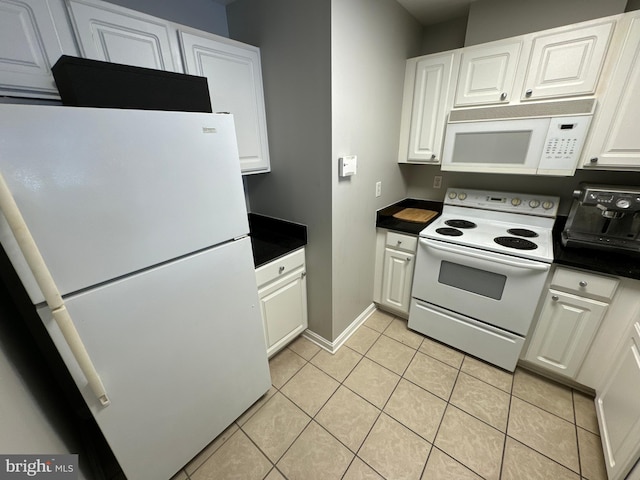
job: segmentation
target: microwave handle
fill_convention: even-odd
[[[458,250],[460,249],[452,248],[446,246],[432,243],[427,240],[421,239],[420,242],[429,247],[434,249],[456,254],[470,257],[482,260],[488,260],[510,266],[524,269],[533,270],[545,271],[549,270],[549,265],[545,264],[541,264],[525,263],[503,258],[488,258],[481,254]]]

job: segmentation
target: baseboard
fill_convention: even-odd
[[[361,325],[377,310],[376,305],[372,303],[332,342],[312,331],[308,329],[303,332],[302,336],[330,353],[335,354],[338,350],[358,328]]]

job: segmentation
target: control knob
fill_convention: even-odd
[[[540,201],[534,199],[529,202],[529,207],[534,208],[536,208],[540,206]]]
[[[553,208],[554,206],[555,205],[553,201],[544,201],[542,204],[543,209],[548,210]]]
[[[629,200],[625,198],[621,198],[616,201],[616,207],[620,208],[625,209],[629,208],[631,204]]]
[[[457,193],[452,191],[448,193],[448,197],[451,199],[455,199],[457,197]]]
[[[467,198],[467,194],[463,192],[458,195],[458,199],[461,200],[465,200]]]
[[[522,200],[521,199],[516,197],[511,200],[511,204],[514,206],[518,206],[522,204]]]

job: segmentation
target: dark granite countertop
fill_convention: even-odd
[[[553,232],[554,246],[554,263],[593,271],[608,274],[640,280],[640,255],[613,252],[609,250],[596,249],[577,247],[564,247],[561,240],[561,232],[563,231],[567,218],[566,216],[559,216],[556,221]]]
[[[400,232],[416,235],[437,217],[437,216],[425,223],[420,223],[404,221],[393,217],[394,214],[406,208],[417,208],[436,211],[440,213],[442,212],[443,203],[434,201],[413,199],[405,199],[401,201],[377,211],[376,222],[376,227],[383,228]]]
[[[250,213],[248,215],[254,262],[256,268],[302,247],[307,244],[307,227],[304,225],[258,214]]]

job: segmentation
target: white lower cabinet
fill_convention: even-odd
[[[573,378],[576,374],[609,305],[601,302],[549,289],[536,328],[526,355],[526,359],[545,368]]]
[[[404,317],[408,317],[409,310],[417,244],[417,237],[379,229],[377,251],[374,301],[383,308]]]
[[[299,335],[307,328],[307,306],[305,252],[303,248],[264,265],[256,269],[260,307],[264,326],[267,355],[271,357]]]
[[[604,318],[619,282],[617,278],[599,275],[589,272],[557,267],[554,272],[534,329],[530,335],[530,341],[524,359],[539,367],[575,380]]]
[[[597,390],[596,407],[607,472],[609,480],[622,480],[634,466],[640,457],[640,315],[636,315],[636,319],[626,333],[622,343],[614,354],[614,362],[613,367],[608,373],[607,379],[602,388]]]

